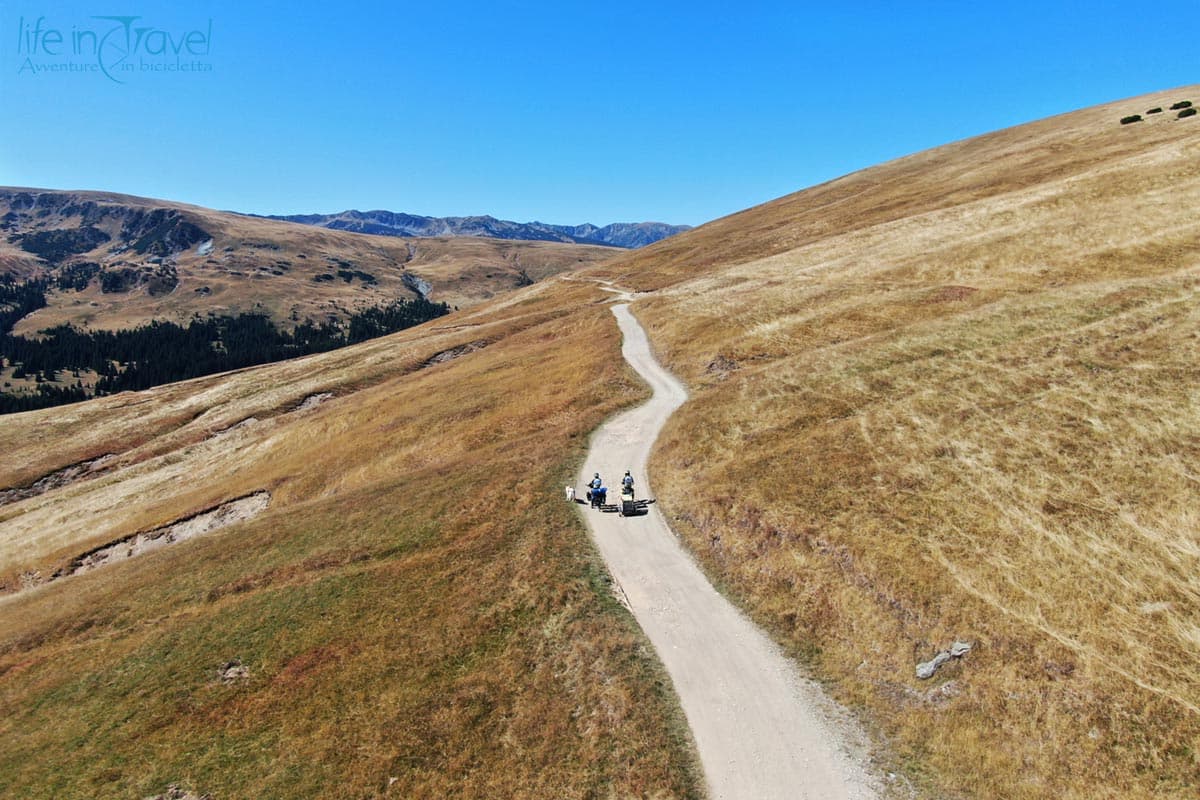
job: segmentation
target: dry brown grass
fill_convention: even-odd
[[[673,418],[653,463],[654,481],[685,536],[717,579],[892,740],[899,758],[930,790],[974,797],[1193,797],[1200,783],[1200,546],[1194,498],[1200,474],[1200,333],[1200,221],[1200,127],[1171,122],[1135,132],[1117,123],[1126,107],[1200,93],[1194,87],[1036,123],[888,164],[744,213],[613,265],[612,274],[663,290],[639,310],[664,358],[692,384],[693,400]],[[976,650],[926,683],[915,679],[912,668],[958,637],[976,642]]]
[[[1044,121],[896,161],[719,221],[595,270],[657,293],[637,309],[661,355],[690,384],[694,398],[674,417],[652,466],[663,506],[713,575],[891,743],[897,763],[932,796],[1110,798],[1193,797],[1200,782],[1200,549],[1193,501],[1200,474],[1200,417],[1196,412],[1200,270],[1200,122],[1168,119],[1121,127],[1123,115],[1200,93],[1196,86]],[[696,792],[678,721],[626,618],[608,601],[601,570],[557,490],[598,419],[642,391],[618,365],[614,326],[586,284],[558,280],[431,326],[336,353],[3,420],[0,485],[22,485],[65,465],[113,452],[121,471],[0,509],[1,575],[52,568],[78,548],[176,518],[262,487],[274,491],[272,508],[249,525],[0,601],[1,792],[58,797],[148,793],[175,779],[221,795],[377,796],[392,775],[398,796],[672,796]],[[977,646],[926,683],[915,680],[912,667],[959,637]],[[221,686],[213,672],[234,656],[252,667],[248,683]],[[481,340],[489,346],[441,366],[418,369],[433,354]],[[340,396],[310,412],[290,412],[305,396],[327,390]],[[501,480],[509,494],[498,507],[478,490]],[[261,421],[215,441],[207,437],[253,415]]]
[[[683,797],[700,793],[687,735],[668,686],[629,615],[615,601],[578,518],[560,496],[564,477],[573,474],[588,432],[606,415],[642,395],[621,364],[612,318],[592,287],[565,284],[551,292],[537,286],[506,303],[335,353],[2,420],[5,486],[103,452],[119,453],[116,471],[0,509],[4,573],[51,568],[69,553],[263,487],[274,492],[270,509],[252,521],[143,557],[0,599],[0,795],[26,797],[148,796],[175,782],[218,797]],[[489,345],[464,357],[422,369],[420,365],[437,352],[481,339]],[[216,676],[222,664],[234,658],[250,669],[249,678],[226,686]],[[310,411],[289,410],[317,390],[339,395]],[[605,364],[580,370],[583,351],[607,353]],[[261,420],[215,439],[210,434],[252,416]]]

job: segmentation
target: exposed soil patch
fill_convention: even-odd
[[[137,533],[88,552],[74,559],[52,576],[51,581],[67,576],[75,575],[163,548],[169,545],[214,532],[226,526],[250,519],[266,509],[270,501],[270,492],[260,491],[248,496],[229,501],[215,508],[150,531]]]
[[[483,340],[478,340],[460,346],[439,352],[422,363],[420,368],[423,368],[446,362],[470,353],[480,350],[487,346],[490,342]]]
[[[297,403],[279,406],[261,413],[256,416],[251,416],[241,420],[227,427],[215,431],[208,435],[207,440],[217,440],[251,427],[258,425],[266,419],[270,419],[285,414],[306,411],[317,407],[336,396],[333,392],[324,392],[310,395]]]
[[[308,396],[296,407],[295,411],[305,411],[316,407],[328,400],[333,398],[334,394],[330,392],[325,392]]]
[[[101,457],[66,467],[42,478],[27,487],[0,490],[0,506],[43,494],[49,491],[92,476],[103,471],[114,458],[116,454],[107,454]]]
[[[260,420],[256,417],[252,416],[238,422],[231,426],[214,432],[208,439],[218,439],[226,436],[239,430],[256,425]]]

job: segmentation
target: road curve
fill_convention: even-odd
[[[716,592],[652,504],[650,515],[630,518],[579,507],[617,585],[668,671],[690,725],[712,800],[869,799],[879,794],[862,763],[865,739],[811,681],[801,678],[795,667],[763,632]],[[653,389],[653,397],[643,405],[612,418],[595,433],[578,481],[579,493],[597,470],[614,491],[627,468],[636,476],[639,497],[651,496],[645,476],[650,449],[665,421],[688,398],[684,387],[654,359],[645,333],[624,302],[612,307],[623,335],[623,356]]]

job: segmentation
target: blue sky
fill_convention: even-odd
[[[68,0],[0,5],[0,185],[109,190],[263,214],[380,208],[432,215],[492,214],[507,219],[569,223],[650,220],[697,224],[880,162],[962,138],[1106,101],[1198,81],[1200,2],[652,3],[495,2],[446,4],[392,2],[335,4]],[[73,34],[92,32],[99,40],[118,24],[95,16],[136,16],[147,37],[123,63],[171,65],[177,58],[162,54],[190,34],[197,71],[134,71],[120,84],[95,71],[30,73],[30,65],[118,63],[111,49],[99,57],[84,34],[78,58],[70,52]]]

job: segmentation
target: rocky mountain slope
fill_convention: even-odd
[[[605,245],[623,248],[640,248],[690,229],[690,227],[653,222],[611,224],[600,227],[590,224],[567,226],[537,222],[519,223],[497,219],[489,216],[447,217],[429,217],[380,210],[366,211],[350,210],[335,214],[313,214],[273,216],[269,218],[340,230],[380,235],[426,237],[476,237]]]
[[[194,314],[264,312],[279,324],[340,319],[357,310],[383,305],[392,299],[420,294],[463,308],[500,292],[613,257],[613,248],[558,243],[436,238],[400,239],[305,227],[162,201],[106,193],[0,188],[0,274],[22,279],[38,275],[52,276],[56,287],[48,307],[22,321],[15,332],[28,333],[66,322],[98,328],[126,327],[154,319],[183,322]]]

